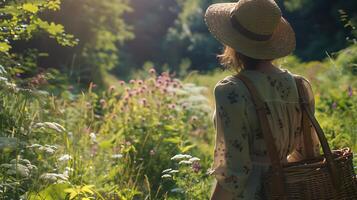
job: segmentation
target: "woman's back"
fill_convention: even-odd
[[[256,111],[249,92],[243,83],[235,76],[229,76],[217,83],[215,88],[216,110],[214,117],[214,122],[217,132],[213,170],[217,180],[222,187],[239,199],[257,199],[261,198],[261,181],[263,173],[268,169],[269,165],[265,143]],[[302,130],[301,123],[302,118],[297,89],[294,78],[294,75],[286,70],[279,72],[269,72],[267,73],[254,70],[244,70],[240,72],[252,81],[262,99],[266,102],[268,110],[268,118],[279,154],[282,163],[287,162],[287,157],[291,154],[288,160],[300,160],[303,156],[303,147],[301,131]],[[309,83],[305,80],[306,89],[309,95],[309,101],[312,107],[314,101],[311,89]],[[316,136],[313,141],[318,144]],[[316,152],[318,152],[318,145],[315,146]]]

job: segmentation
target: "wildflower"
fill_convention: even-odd
[[[125,96],[124,99],[125,103],[126,102],[129,100],[129,96]]]
[[[125,81],[121,80],[120,82],[119,80],[119,84],[122,86],[126,85],[125,84]]]
[[[119,159],[123,157],[123,155],[121,154],[115,154],[110,157],[114,159]]]
[[[130,84],[134,84],[135,82],[135,80],[130,80],[129,82]]]
[[[92,131],[89,135],[92,142],[96,142],[96,134],[93,132]]]
[[[191,119],[192,122],[196,122],[198,119],[198,117],[196,116],[192,116]]]
[[[192,156],[187,154],[178,154],[174,156],[170,159],[173,160],[189,159],[193,157]]]
[[[44,151],[47,153],[52,154],[57,150],[57,147],[56,146],[46,145],[44,146],[42,146],[38,148],[39,150]]]
[[[187,109],[187,107],[188,107],[186,103],[185,102],[182,106],[183,109]]]
[[[147,105],[147,101],[144,97],[141,101],[141,102],[145,107]]]
[[[162,80],[157,80],[157,84],[160,85],[163,83]]]
[[[338,103],[334,102],[333,103],[331,106],[331,107],[333,110],[337,108],[337,104]]]
[[[67,161],[73,158],[72,157],[72,156],[68,154],[66,154],[62,155],[59,159],[58,157],[58,161]]]
[[[106,103],[105,99],[101,99],[100,102],[100,103],[103,108],[106,104]]]
[[[143,81],[141,80],[139,80],[136,82],[140,85],[144,84],[143,83]]]
[[[192,168],[195,173],[198,173],[200,171],[201,167],[200,163],[196,161],[194,163],[193,161]]]
[[[351,97],[353,96],[353,89],[351,85],[348,87],[348,96]]]
[[[45,173],[41,175],[40,178],[41,179],[54,182],[56,181],[63,182],[68,180],[68,176],[67,176],[63,174],[49,173]]]
[[[150,154],[149,152],[150,156],[154,156],[156,153],[157,152],[156,151],[154,149],[150,150]]]
[[[69,173],[74,171],[74,169],[69,167],[66,167],[62,174],[66,177],[69,177]]]
[[[156,72],[157,71],[153,68],[152,67],[149,71],[150,74],[155,74]]]
[[[192,162],[188,160],[183,160],[179,162],[180,166],[182,164],[192,164]]]
[[[160,177],[162,178],[169,178],[173,177],[169,174],[165,174]]]
[[[171,170],[169,173],[171,174],[178,173],[180,171],[178,170]]]
[[[161,172],[163,173],[167,173],[173,170],[170,168],[168,169],[166,169]]]
[[[188,160],[192,162],[196,162],[200,161],[200,159],[196,157],[193,157]]]
[[[171,109],[175,109],[176,107],[176,105],[174,104],[169,104],[168,108],[169,107]]]
[[[110,93],[114,91],[115,87],[115,85],[114,87],[113,85],[109,87],[109,91]]]

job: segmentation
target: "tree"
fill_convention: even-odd
[[[63,47],[45,37],[37,37],[29,42],[21,43],[16,46],[16,50],[20,51],[29,47],[39,49],[40,52],[48,52],[49,56],[40,59],[39,66],[46,68],[53,67],[67,73],[72,79],[81,83],[87,83],[92,81],[99,85],[105,84],[104,77],[110,70],[117,66],[120,60],[120,53],[119,48],[126,41],[134,37],[131,31],[131,27],[126,24],[123,18],[123,14],[132,11],[127,0],[107,0],[103,1],[91,0],[62,0],[61,9],[59,12],[47,12],[42,16],[46,19],[51,20],[64,25],[68,31],[78,38],[78,45],[74,48],[69,48]]]

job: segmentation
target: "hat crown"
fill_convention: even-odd
[[[252,32],[257,34],[268,35],[272,34],[278,25],[282,17],[282,13],[279,7],[274,0],[240,0],[231,12],[231,16],[235,18],[244,28]]]

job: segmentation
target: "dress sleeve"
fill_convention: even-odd
[[[296,138],[295,150],[288,157],[288,161],[290,162],[294,162],[302,160],[306,157],[305,153],[305,149],[303,137],[303,134],[299,134],[297,140]],[[315,112],[315,101],[313,91],[310,82],[304,78],[303,79],[304,88],[306,96],[306,97],[309,103],[311,109],[314,114]],[[306,134],[311,134],[312,136],[312,141],[313,145],[314,155],[316,157],[320,155],[320,145],[318,137],[316,132],[314,128],[311,126],[308,133]]]
[[[246,109],[245,102],[243,99],[242,94],[239,94],[237,87],[232,83],[221,83],[216,86],[214,92],[216,103],[216,108],[214,116],[214,120],[216,132],[216,141],[214,153],[214,160],[212,168],[212,172],[221,188],[233,195],[235,199],[244,199],[244,193],[252,168],[251,159],[249,154],[248,133],[247,135],[248,127],[248,123],[247,118],[244,113],[244,109]]]

